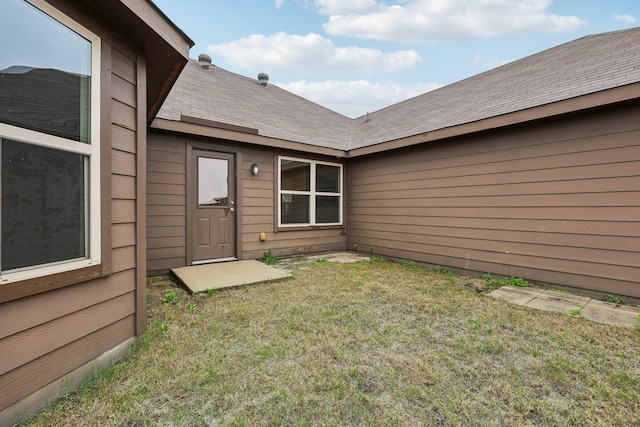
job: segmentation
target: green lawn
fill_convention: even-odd
[[[470,278],[407,264],[377,260],[354,264],[311,263],[294,268],[294,279],[191,297],[162,279],[150,283],[148,332],[124,362],[95,375],[85,386],[50,406],[47,411],[24,425],[177,426],[333,425],[424,426],[561,426],[568,425],[623,426],[640,425],[640,330],[602,325],[559,313],[542,312],[508,304],[466,285]]]

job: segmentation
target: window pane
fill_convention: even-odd
[[[340,168],[335,166],[326,165],[320,164],[316,164],[316,191],[323,192],[340,193]]]
[[[282,224],[309,224],[309,205],[310,197],[306,195],[299,195],[283,194],[281,197],[281,216]]]
[[[86,257],[85,239],[85,160],[83,155],[2,139],[2,179],[1,183],[2,229],[2,271]]]
[[[288,160],[281,159],[281,189],[289,191],[310,191],[310,164],[308,163]]]
[[[316,223],[321,224],[336,223],[340,223],[340,214],[339,210],[340,206],[340,197],[336,196],[316,196]]]
[[[67,27],[22,0],[3,0],[0,18],[0,44],[2,48],[0,55],[0,122],[79,141],[89,143],[90,109],[91,43]]]
[[[221,206],[228,206],[228,161],[224,159],[218,159],[199,157],[198,160],[198,205]]]

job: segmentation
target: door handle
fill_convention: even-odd
[[[235,208],[231,207],[230,210],[230,212],[235,212]]]

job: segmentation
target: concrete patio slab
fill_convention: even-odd
[[[528,302],[525,306],[542,310],[551,311],[558,311],[566,313],[570,313],[572,310],[581,309],[590,301],[590,298],[571,294],[566,294],[547,290],[532,300]]]
[[[602,301],[594,300],[590,300],[581,311],[581,315],[590,320],[600,323],[618,325],[622,325],[630,327],[636,327],[640,313],[640,308],[614,304]]]
[[[508,286],[504,286],[489,293],[490,296],[506,300],[519,305],[523,305],[529,302],[544,292],[544,289]]]
[[[216,289],[240,286],[286,278],[292,276],[289,272],[272,267],[256,260],[244,260],[183,267],[173,269],[172,272],[183,285],[192,293],[203,292],[211,288]]]

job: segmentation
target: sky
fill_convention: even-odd
[[[269,82],[349,117],[359,117],[396,103],[586,35],[640,26],[640,0],[295,0],[153,0],[156,5],[195,42],[189,57],[196,59],[200,53],[209,53],[215,66],[254,79],[262,71],[270,76]]]

